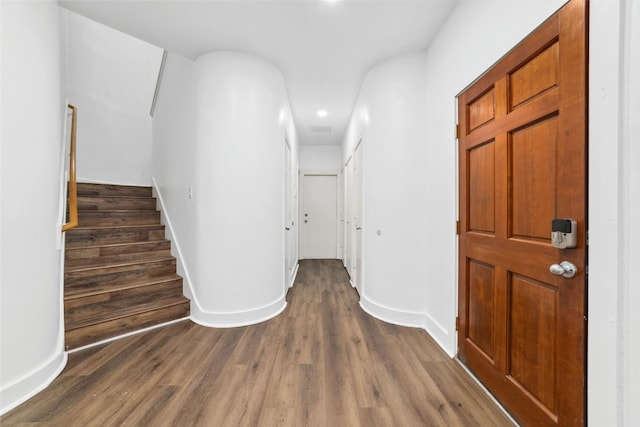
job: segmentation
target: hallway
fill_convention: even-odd
[[[70,355],[66,369],[47,389],[0,419],[2,426],[32,425],[69,426],[150,425],[207,426],[439,426],[511,425],[509,421],[469,377],[421,330],[390,325],[372,318],[359,308],[358,299],[339,260],[302,260],[295,285],[288,293],[288,308],[278,317],[253,326],[227,329],[210,329],[188,322],[182,322]]]

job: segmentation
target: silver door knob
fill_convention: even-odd
[[[577,271],[577,267],[572,263],[568,261],[564,261],[559,264],[552,264],[549,268],[550,272],[555,275],[560,275],[566,278],[570,278],[574,277]]]

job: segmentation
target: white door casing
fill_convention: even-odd
[[[303,181],[302,208],[300,213],[302,258],[309,259],[338,259],[337,242],[338,221],[337,216],[337,172],[329,174],[321,173],[303,173],[302,177]]]
[[[355,161],[353,166],[354,172],[353,211],[353,228],[354,232],[353,259],[353,267],[354,273],[352,277],[353,284],[361,295],[362,294],[363,282],[363,191],[364,187],[363,182],[363,146],[362,141],[356,146],[354,154]]]

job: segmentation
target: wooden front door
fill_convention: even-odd
[[[460,251],[459,266],[459,357],[518,421],[525,425],[581,425],[585,423],[586,203],[586,1],[573,0],[538,28],[459,96]],[[557,218],[577,220],[577,248],[557,249],[551,243],[551,222]],[[572,279],[552,274],[549,266],[568,260],[577,267],[577,273]]]

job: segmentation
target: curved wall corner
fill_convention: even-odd
[[[364,147],[363,232],[364,247],[363,282],[361,294],[361,306],[369,314],[391,323],[408,326],[423,327],[428,323],[426,312],[428,273],[424,268],[424,260],[429,258],[430,240],[426,231],[433,203],[428,199],[430,183],[427,170],[430,162],[427,153],[428,128],[424,125],[424,114],[428,100],[426,89],[425,68],[426,56],[424,52],[414,52],[395,57],[378,64],[367,73],[344,141],[345,157],[349,155],[361,138]],[[394,205],[397,209],[387,209]]]
[[[60,189],[61,177],[62,132],[64,115],[61,80],[59,9],[55,1],[41,2],[2,2],[0,30],[1,55],[2,153],[0,166],[2,187],[0,193],[2,209],[1,221],[0,280],[0,414],[5,413],[45,388],[63,369],[67,360],[63,345],[64,326],[62,309],[61,254],[62,235],[60,228],[62,222]]]
[[[196,85],[196,107],[195,160],[192,166],[195,192],[193,200],[196,236],[193,269],[193,293],[197,303],[191,317],[194,321],[207,326],[226,327],[253,324],[275,316],[285,308],[284,246],[283,231],[284,205],[284,134],[283,113],[289,109],[288,98],[283,78],[279,70],[271,64],[253,56],[236,52],[215,52],[200,56],[195,63]]]

